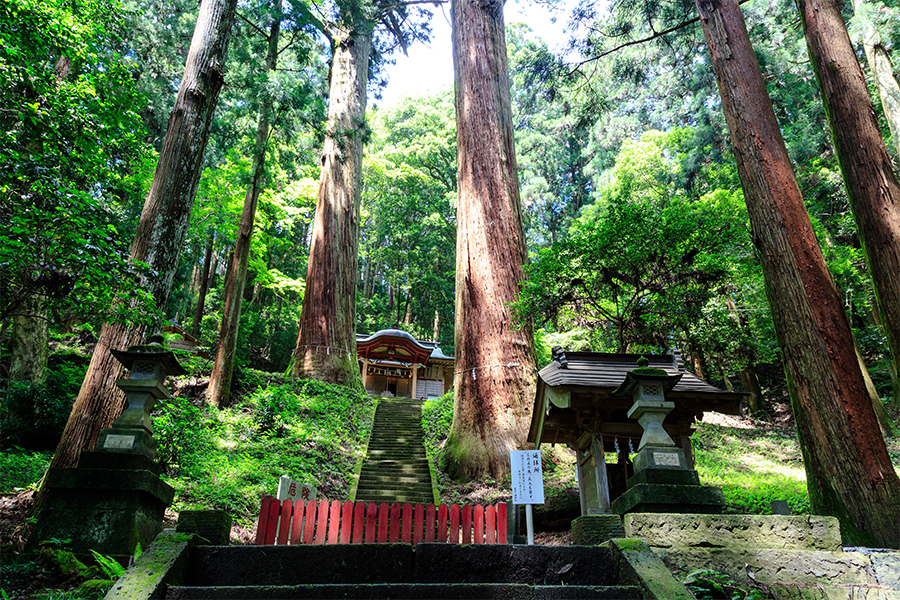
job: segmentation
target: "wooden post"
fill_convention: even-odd
[[[592,444],[592,453],[596,466],[596,479],[598,490],[598,495],[601,513],[610,513],[610,498],[609,483],[606,466],[602,435],[597,435]]]
[[[367,379],[369,362],[367,357],[364,357],[363,360],[362,381],[364,390],[368,392]]]
[[[578,478],[579,493],[581,512],[582,515],[588,515],[587,504],[587,499],[585,487],[585,478],[582,464],[585,458],[585,453],[581,450],[576,450],[576,466]]]
[[[415,400],[417,397],[416,392],[417,394],[417,364],[413,363],[411,368],[412,370],[412,381],[411,385],[410,398]]]

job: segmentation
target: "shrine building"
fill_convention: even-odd
[[[453,356],[446,356],[436,342],[416,340],[412,335],[397,328],[390,328],[368,335],[357,334],[357,352],[363,383],[367,392],[372,395],[403,397],[418,399],[441,396],[452,387],[455,361]]]

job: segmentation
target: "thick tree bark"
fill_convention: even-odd
[[[177,265],[177,258],[183,242],[198,184],[211,120],[224,79],[222,71],[233,22],[236,0],[208,0],[202,3],[176,101],[171,113],[156,172],[145,203],[131,250],[131,259],[148,263],[155,276],[144,283],[160,308],[166,305]],[[114,384],[125,372],[111,353],[110,349],[123,349],[143,340],[144,328],[108,324],[103,327],[83,383],[50,467],[76,467],[81,452],[94,446],[101,430],[111,424],[124,409],[125,396]]]
[[[853,211],[860,239],[874,285],[876,299],[892,359],[895,392],[893,402],[899,407],[897,376],[900,372],[900,256],[900,187],[879,129],[862,70],[858,62],[841,13],[842,2],[835,0],[798,0],[810,56],[821,90],[846,189]]]
[[[207,399],[212,405],[223,406],[229,398],[244,289],[246,281],[256,209],[265,174],[265,162],[273,103],[271,95],[267,92],[261,104],[250,185],[246,193],[232,261],[225,283],[225,300],[216,357],[207,390]],[[277,66],[279,36],[282,17],[281,0],[275,0],[272,23],[269,31],[266,73],[272,73]]]
[[[29,295],[21,302],[12,318],[10,341],[10,360],[9,381],[27,381],[38,384],[45,382],[49,351],[49,311],[44,297],[36,295]]]
[[[849,323],[813,232],[746,29],[736,0],[696,0],[720,93],[753,230],[753,238],[760,255],[767,290],[783,360],[806,469],[812,511],[838,517],[845,540],[853,544],[896,548],[900,542],[897,524],[900,513],[900,481],[894,471],[859,370]]]
[[[890,56],[878,30],[873,26],[867,26],[863,33],[863,47],[872,77],[878,90],[882,106],[896,150],[900,155],[900,86],[894,76]],[[853,0],[852,2],[855,13],[859,13],[864,5],[868,4],[870,0]]]
[[[514,147],[502,0],[454,0],[452,7],[457,132],[458,184],[456,286],[456,368],[453,424],[445,453],[446,465],[457,476],[469,478],[488,475],[499,478],[509,473],[509,451],[524,448],[535,391],[535,362],[531,330],[515,328],[508,305],[516,299],[526,257]]]
[[[207,243],[200,279],[199,292],[191,329],[192,334],[196,337],[200,335],[200,328],[205,307],[205,300],[210,286],[211,276],[210,272],[212,263],[213,253],[214,234],[210,233]]]
[[[365,115],[369,52],[371,47],[372,23],[358,22],[343,29],[333,28],[331,32],[334,51],[331,69],[330,98],[319,190],[298,336],[291,371],[292,376],[341,384],[362,389],[362,383],[356,358],[355,311],[363,141],[366,129]]]

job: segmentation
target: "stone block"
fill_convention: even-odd
[[[813,516],[740,515],[657,514],[640,513],[625,515],[624,520],[626,536],[641,538],[653,547],[743,548],[771,548],[775,549],[836,551],[841,549],[841,536],[838,521],[835,517]]]
[[[151,600],[164,598],[168,586],[182,583],[189,561],[189,552],[195,541],[195,536],[188,534],[162,532],[108,592],[104,600]]]
[[[783,584],[791,586],[810,586],[833,587],[870,586],[876,583],[870,575],[871,562],[861,553],[768,549],[737,549],[672,547],[654,549],[670,570],[689,571],[697,569],[708,569],[727,574],[740,584],[746,584],[755,581],[768,585]],[[841,597],[852,598],[867,596],[848,596],[846,588]],[[749,572],[754,576],[752,581]]]
[[[233,519],[227,512],[219,510],[184,510],[179,513],[179,517],[176,527],[177,532],[195,534],[201,538],[200,543],[205,543],[211,545],[229,545],[230,535]]]
[[[74,469],[50,469],[46,475],[47,505],[35,526],[29,545],[33,547],[42,540],[51,538],[72,539],[68,547],[77,554],[87,555],[91,549],[101,553],[124,559],[132,555],[137,544],[147,547],[161,531],[165,508],[170,505],[175,491],[152,472],[144,470],[78,468]]]
[[[615,571],[615,556],[610,549],[600,546],[557,546],[487,545],[483,544],[459,545],[440,543],[426,543],[415,546],[415,568],[414,581],[421,583],[522,583],[532,585],[612,585],[616,584]]]
[[[635,473],[635,475],[628,479],[626,483],[627,488],[640,484],[688,485],[689,486],[700,486],[700,481],[699,476],[696,470],[682,470],[668,469],[646,468],[645,470]]]
[[[584,515],[572,521],[571,529],[572,541],[573,545],[598,545],[610,539],[625,537],[621,516],[616,514],[597,514],[595,515]]]
[[[603,544],[603,546],[614,550],[618,557],[618,581],[620,585],[635,585],[641,589],[641,597],[647,600],[693,600],[694,596],[685,587],[681,582],[677,580],[663,561],[642,540],[626,538],[612,540]]]
[[[714,514],[720,513],[725,503],[724,496],[720,488],[709,486],[670,485],[662,484],[641,484],[633,485],[633,486],[611,503],[611,508],[614,513],[621,515],[634,512],[647,513],[669,513]]]

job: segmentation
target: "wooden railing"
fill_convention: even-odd
[[[495,506],[467,505],[423,505],[353,502],[318,500],[279,501],[267,494],[262,500],[255,545],[379,543],[417,543],[428,542],[474,544],[507,544],[507,507],[504,502]]]

